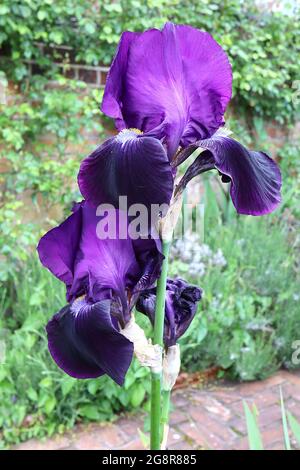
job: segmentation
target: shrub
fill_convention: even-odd
[[[86,86],[83,82],[76,82],[57,76],[58,87],[49,87],[47,77],[36,77],[26,93],[13,98],[9,106],[3,107],[0,116],[0,135],[2,146],[1,155],[6,167],[0,172],[0,188],[2,189],[0,199],[0,254],[6,262],[0,264],[0,281],[6,281],[12,272],[24,263],[46,225],[55,223],[53,219],[61,218],[61,210],[70,208],[72,201],[78,200],[79,193],[75,183],[80,160],[91,151],[92,146],[86,142],[90,133],[98,134],[99,142],[103,135],[103,128],[99,118],[99,92],[95,91],[84,94]]]
[[[234,94],[240,113],[242,108],[267,118],[276,119],[281,122],[291,122],[296,112],[295,94],[298,77],[299,19],[298,11],[287,13],[262,11],[252,2],[241,0],[215,0],[211,2],[207,0],[148,0],[144,2],[133,0],[116,1],[106,0],[91,1],[87,0],[29,0],[22,2],[15,0],[3,0],[0,9],[0,45],[11,60],[5,67],[18,80],[23,82],[27,72],[23,60],[36,60],[39,66],[47,70],[53,68],[53,61],[61,59],[59,52],[53,53],[53,46],[67,45],[70,49],[64,55],[64,62],[70,60],[89,64],[110,63],[121,33],[126,29],[137,31],[155,27],[160,27],[168,20],[191,25],[209,32],[219,41],[229,54],[233,66],[234,82]],[[39,43],[45,44],[47,49],[41,50]]]
[[[10,292],[6,292],[5,315],[0,318],[0,329],[6,329],[6,355],[4,363],[0,367],[0,447],[38,436],[50,435],[56,431],[60,432],[80,421],[89,421],[112,420],[117,412],[125,409],[128,411],[140,408],[149,390],[150,384],[148,369],[139,367],[134,361],[126,377],[125,385],[121,388],[106,377],[99,379],[81,380],[73,379],[61,371],[53,361],[48,351],[45,325],[55,312],[66,304],[64,286],[44,269],[35,257],[22,272],[16,274],[10,284]]]
[[[205,241],[212,252],[210,259],[205,264],[205,275],[198,279],[190,275],[190,280],[204,288],[204,297],[198,314],[192,327],[183,338],[183,363],[189,370],[199,370],[215,364],[226,370],[235,378],[242,380],[251,380],[265,377],[281,366],[292,368],[298,367],[292,364],[293,342],[298,338],[296,333],[300,331],[300,320],[298,311],[299,287],[299,273],[294,245],[287,237],[290,230],[283,217],[284,207],[270,216],[261,218],[237,216],[233,213],[227,222],[222,221],[220,211],[211,216],[210,207],[205,205]],[[189,275],[189,266],[179,259],[171,265],[172,274]],[[221,248],[226,262],[220,265],[213,263],[215,254]],[[212,194],[210,194],[210,204],[212,204]]]

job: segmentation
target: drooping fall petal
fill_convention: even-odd
[[[161,142],[156,138],[139,135],[134,131],[129,129],[121,132],[118,136],[109,139],[101,145],[88,157],[81,164],[78,179],[79,187],[84,198],[90,203],[96,206],[102,203],[111,204],[115,207],[119,207],[119,196],[126,196],[128,208],[134,204],[142,204],[148,209],[153,205],[169,204],[173,189],[173,174],[167,155]]]
[[[265,152],[250,151],[234,139],[220,135],[216,135],[209,139],[201,140],[182,151],[181,160],[186,159],[196,148],[200,147],[205,150],[195,160],[188,169],[179,184],[178,190],[182,190],[193,177],[205,171],[215,168],[221,173],[223,181],[230,182],[230,194],[234,205],[238,213],[252,215],[263,215],[274,211],[281,201],[281,176],[280,171],[276,163]]]
[[[117,330],[113,323],[110,311],[110,300],[106,300],[90,305],[80,300],[75,300],[72,305],[68,305],[58,312],[49,322],[47,326],[48,344],[51,355],[59,367],[70,376],[81,379],[98,377],[104,374],[109,375],[117,384],[122,385],[133,356],[133,344],[121,334]]]

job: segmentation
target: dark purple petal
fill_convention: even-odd
[[[211,136],[218,128],[224,124],[224,115],[227,106],[231,98],[232,88],[232,74],[231,67],[227,55],[220,45],[216,42],[210,34],[196,29],[190,26],[178,25],[176,28],[180,46],[180,52],[182,56],[185,84],[187,91],[189,110],[189,118],[183,135],[180,142],[183,147],[199,139],[203,139]]]
[[[162,251],[161,241],[158,239],[154,239],[151,238],[147,239],[138,239],[133,241],[133,245],[136,257],[140,267],[141,276],[134,288],[134,292],[138,293],[143,290],[152,287],[153,285],[160,275],[162,263],[164,258]]]
[[[176,279],[174,280],[168,279],[167,283],[164,330],[164,342],[167,347],[176,344],[177,340],[184,334],[194,317],[197,309],[197,304],[201,299],[202,293],[201,289],[188,283],[181,279]],[[141,293],[136,306],[137,310],[148,316],[152,324],[154,324],[155,316],[156,294],[156,288],[152,288]]]
[[[221,173],[223,181],[231,180],[230,193],[233,203],[238,213],[252,215],[263,215],[272,212],[279,204],[281,200],[281,176],[280,171],[277,165],[268,155],[263,152],[250,151],[234,139],[219,135],[214,136],[216,137],[197,142],[197,146],[207,150],[198,156],[194,162],[187,171],[179,185],[181,190],[193,176],[214,167]],[[190,148],[186,148],[186,154],[187,156]],[[190,150],[195,149],[195,145],[192,145]]]
[[[186,145],[196,140],[209,137],[222,125],[224,112],[231,96],[231,85],[232,81],[231,68],[226,54],[223,50],[209,34],[187,26],[167,23],[163,30],[151,29],[137,36],[123,36],[110,74],[107,80],[102,109],[108,115],[116,119],[118,127],[120,120],[120,109],[127,128],[134,127],[160,139],[165,137],[170,158],[174,155],[179,144]]]
[[[82,162],[78,177],[78,183],[82,194],[86,200],[94,205],[110,203],[115,207],[119,207],[119,196],[127,196],[128,207],[137,203],[149,208],[151,204],[169,204],[172,195],[173,185],[173,174],[166,153],[160,141],[151,137],[138,136],[134,131],[124,130],[116,137],[108,140],[100,146],[88,157]]]
[[[213,155],[208,151],[203,151],[194,161],[188,168],[176,187],[175,194],[180,194],[186,187],[190,180],[199,175],[210,170],[215,169],[215,161]],[[194,147],[194,145],[186,148],[187,151],[190,147]]]
[[[114,58],[107,77],[106,84],[101,107],[103,113],[115,119],[116,126],[119,131],[127,127],[126,126],[122,113],[122,97],[124,93],[125,79],[127,69],[129,48],[132,41],[138,37],[141,33],[124,32],[121,37],[116,54]]]
[[[117,331],[113,324],[110,312],[110,301],[106,300],[92,305],[87,305],[84,301],[76,300],[73,304],[65,307],[52,318],[47,326],[48,344],[51,355],[59,367],[70,376],[81,379],[98,377],[104,374],[109,375],[117,384],[122,385],[133,356],[133,344]]]
[[[103,292],[107,292],[110,289],[121,298],[124,303],[126,302],[125,295],[126,287],[130,287],[133,282],[137,282],[140,276],[140,268],[135,255],[132,242],[128,235],[126,214],[115,210],[110,211],[107,220],[112,224],[113,230],[109,238],[103,239],[99,238],[100,234],[97,226],[101,219],[96,216],[96,209],[86,203],[82,209],[82,227],[81,238],[74,268],[74,285],[71,292],[75,294],[78,290],[78,287],[87,276],[89,277],[89,295],[93,301],[101,300]],[[119,237],[121,231],[124,238]]]
[[[80,240],[82,227],[82,215],[81,210],[77,210],[59,226],[46,233],[41,239],[37,248],[41,263],[51,271],[55,276],[66,284],[67,288],[70,288],[73,282],[74,272],[74,263]]]
[[[162,259],[161,249],[159,240],[147,239],[131,240],[128,233],[128,221],[125,213],[113,209],[107,212],[106,220],[112,227],[112,232],[107,234],[109,238],[101,239],[98,224],[105,219],[96,215],[96,209],[85,202],[76,206],[76,211],[62,224],[49,232],[42,238],[38,246],[38,250],[41,261],[55,276],[67,284],[67,298],[70,302],[85,292],[93,302],[117,295],[121,301],[124,316],[129,315],[126,290],[132,291],[151,286],[159,275]]]

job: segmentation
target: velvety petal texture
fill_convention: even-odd
[[[127,128],[117,136],[109,139],[100,146],[88,157],[81,164],[78,179],[78,183],[82,194],[87,201],[96,206],[101,203],[110,203],[115,207],[119,207],[119,196],[126,196],[128,206],[135,204],[142,204],[149,209],[152,204],[169,204],[172,195],[173,185],[173,176],[167,155],[161,142],[153,137],[147,137]]]
[[[187,158],[196,148],[200,147],[205,150],[196,159],[188,169],[178,186],[180,192],[193,177],[215,167],[221,174],[223,182],[230,182],[230,194],[234,205],[238,213],[251,215],[255,216],[267,214],[275,210],[281,200],[281,176],[280,171],[276,163],[265,152],[250,151],[234,139],[220,135],[216,135],[210,139],[199,141],[196,144],[186,148],[182,153],[180,158],[180,162]]]
[[[123,32],[117,49],[116,55],[112,63],[107,77],[105,89],[105,98],[102,103],[102,111],[109,116],[114,117],[117,129],[121,130],[126,127],[123,117],[121,109],[122,96],[124,95],[125,91],[124,87],[126,81],[122,78],[126,75],[127,68],[129,49],[132,42],[139,37],[140,33],[128,32]]]
[[[68,292],[73,282],[73,275],[74,263],[80,240],[82,224],[82,217],[81,210],[76,210],[73,214],[64,221],[60,226],[49,231],[40,241],[37,248],[41,263],[51,271],[53,275],[66,284],[67,290]]]
[[[123,33],[119,46],[107,79],[102,105],[102,112],[115,119],[119,130],[125,128],[137,128],[164,141],[167,145],[169,157],[174,155],[179,144],[184,146],[197,140],[210,137],[223,123],[223,116],[227,105],[231,97],[232,79],[231,67],[226,54],[218,43],[207,33],[188,26],[167,23],[162,30],[151,29],[141,34]]]
[[[169,347],[176,344],[177,340],[184,334],[194,317],[197,309],[197,303],[201,300],[202,294],[202,290],[196,286],[190,285],[182,279],[168,279],[167,283],[164,330],[164,343],[166,347]],[[155,316],[156,292],[156,288],[152,288],[141,293],[136,306],[138,311],[148,316],[152,324],[154,324]]]
[[[160,241],[151,239],[142,239],[132,240],[129,236],[129,229],[127,213],[112,209],[104,216],[96,216],[96,208],[85,202],[75,205],[73,214],[59,226],[48,232],[39,242],[38,251],[41,261],[52,273],[66,284],[69,304],[54,316],[47,326],[48,342],[51,355],[60,368],[73,377],[82,378],[97,377],[107,373],[116,383],[121,385],[131,361],[133,352],[133,344],[118,331],[125,326],[131,318],[131,312],[140,289],[151,287],[159,275],[163,257],[160,250]]]
[[[47,326],[48,343],[50,352],[57,365],[70,376],[81,379],[98,377],[104,374],[109,375],[117,384],[122,385],[133,356],[133,343],[120,334],[113,324],[110,312],[110,301],[106,300],[90,305],[82,300],[75,300],[73,304],[65,307],[52,318]]]
[[[92,301],[99,301],[111,291],[118,295],[123,297],[126,289],[134,289],[142,280],[143,287],[149,287],[158,277],[162,260],[160,241],[151,239],[144,239],[130,240],[128,233],[128,223],[126,214],[117,210],[108,211],[106,218],[96,215],[96,208],[85,202],[77,206],[77,210],[64,222],[44,235],[41,239],[37,248],[41,262],[46,267],[57,277],[66,283],[68,302],[83,294],[88,294]],[[99,238],[103,233],[105,227],[108,227],[107,238],[103,239]],[[100,234],[100,223],[103,228]],[[111,227],[112,232],[108,233]]]

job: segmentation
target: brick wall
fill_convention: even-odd
[[[60,59],[62,60],[55,63],[64,75],[70,78],[78,79],[84,81],[90,88],[102,88],[104,87],[107,74],[109,67],[103,66],[88,66],[84,64],[76,64],[72,62],[72,51],[68,48],[62,45]],[[292,129],[288,129],[275,122],[266,122],[264,128],[272,156],[275,158],[279,148],[283,146],[288,141],[296,141],[300,135],[300,121]],[[24,221],[35,220],[39,220],[44,217],[41,210],[43,206],[42,198],[39,198],[39,205],[33,205],[29,194],[25,193],[22,198],[26,203],[26,211],[24,211]],[[81,148],[70,145],[66,151],[69,154],[80,151],[83,155],[87,147],[92,146],[96,147],[99,143],[99,139],[98,135],[85,133],[83,129],[85,142]],[[16,100],[20,100],[20,96],[16,94],[15,85],[9,82],[8,91],[8,100],[7,105]],[[4,157],[2,152],[3,148],[0,143],[0,174],[9,171],[8,164]],[[40,69],[34,61],[26,61],[30,74],[41,73]],[[46,145],[53,142],[52,137],[48,135],[41,136],[41,141]],[[55,216],[61,210],[58,208],[54,208]],[[84,93],[89,92],[86,89]],[[45,50],[45,53],[50,52]]]

